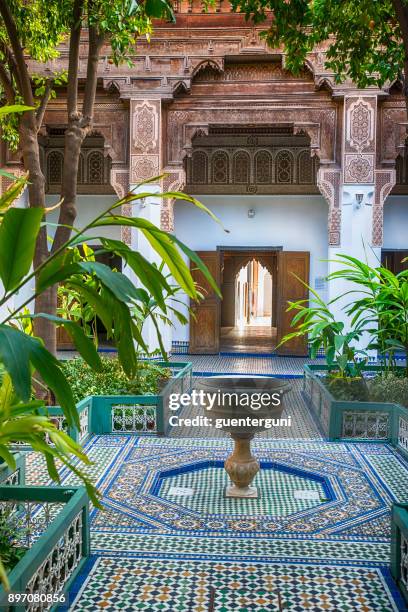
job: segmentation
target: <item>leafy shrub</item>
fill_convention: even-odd
[[[325,378],[325,383],[334,398],[338,400],[351,401],[369,401],[369,390],[366,381],[362,378],[348,378],[340,376],[333,376]]]
[[[18,520],[16,514],[13,514],[9,509],[5,509],[0,514],[0,556],[6,572],[10,572],[24,555],[27,550],[27,548],[20,543],[25,540],[25,537],[28,532],[27,528],[23,526],[22,522]]]
[[[369,384],[370,390],[370,399],[380,402],[391,402],[398,403],[404,406],[408,407],[408,377],[399,376],[396,374],[391,372],[382,374],[371,380]]]
[[[128,379],[117,358],[102,357],[103,370],[98,372],[93,371],[82,358],[76,358],[63,362],[62,369],[71,387],[76,403],[89,395],[123,395],[156,394],[170,377],[171,373],[169,369],[161,367],[153,362],[139,361],[137,376],[133,380]]]

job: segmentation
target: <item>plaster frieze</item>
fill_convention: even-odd
[[[396,180],[396,174],[395,169],[380,169],[375,171],[375,187],[373,213],[372,242],[372,246],[377,247],[381,247],[383,243],[383,231],[384,217],[383,213],[385,201],[395,184]]]
[[[340,246],[341,238],[341,213],[340,200],[341,170],[338,168],[328,168],[323,166],[319,168],[317,176],[317,184],[321,193],[326,200],[329,206],[328,225],[328,238],[329,246]]]

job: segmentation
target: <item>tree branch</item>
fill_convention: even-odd
[[[100,52],[106,37],[97,31],[96,27],[90,24],[89,29],[89,48],[87,66],[87,71],[84,96],[82,113],[83,111],[83,118],[86,125],[91,125],[96,94],[97,82],[97,72]]]
[[[6,55],[10,73],[14,78],[16,83],[17,88],[21,95],[23,95],[22,92],[21,80],[18,71],[17,65],[11,49],[9,47],[5,46],[5,53]]]
[[[68,70],[67,95],[67,105],[68,119],[70,120],[78,111],[77,105],[78,97],[78,81],[79,57],[81,30],[82,28],[81,21],[83,10],[83,0],[75,0],[73,10],[73,20],[70,33],[69,55]]]
[[[0,62],[0,80],[3,86],[8,104],[14,104],[15,100],[15,94],[10,77],[3,63]]]
[[[23,50],[20,41],[16,25],[9,8],[7,0],[0,0],[0,15],[2,16],[8,35],[12,49],[19,79],[21,87],[21,92],[25,104],[29,106],[34,106],[34,98],[31,85],[31,81],[25,61]]]
[[[37,108],[36,115],[37,127],[37,131],[40,130],[43,120],[47,105],[50,98],[51,93],[53,84],[53,80],[47,78],[45,86],[45,91],[40,103],[39,107]]]

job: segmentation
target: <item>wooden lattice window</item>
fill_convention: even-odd
[[[298,157],[298,182],[301,184],[311,184],[315,183],[315,169],[314,158],[311,157],[309,150],[301,151]]]
[[[87,162],[88,178],[88,184],[104,184],[104,157],[102,153],[98,151],[92,151],[88,156]]]
[[[213,183],[223,184],[228,183],[229,177],[229,169],[228,167],[229,163],[227,154],[223,151],[219,151],[213,155],[211,164],[212,168],[212,179]]]
[[[290,151],[284,150],[280,150],[276,157],[276,183],[285,184],[289,184],[293,182],[293,157]]]
[[[233,176],[235,184],[250,184],[250,159],[249,154],[243,151],[239,151],[234,155],[233,162]]]
[[[256,153],[255,160],[255,180],[257,184],[268,184],[272,182],[271,171],[271,167],[272,159],[271,154],[267,151],[260,151]]]
[[[62,152],[57,151],[53,151],[48,154],[47,161],[47,179],[50,184],[55,184],[60,185],[62,181],[63,163],[63,156]]]
[[[78,167],[77,183],[82,184],[85,182],[84,171],[84,158],[82,153],[81,152],[79,156]]]
[[[193,153],[192,160],[192,180],[193,184],[206,184],[208,180],[208,159],[206,153],[201,151],[197,151]]]

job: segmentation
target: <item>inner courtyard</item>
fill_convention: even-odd
[[[35,262],[27,262],[27,283],[11,277],[12,299],[0,301],[0,320],[25,337],[24,347],[0,339],[0,435],[13,385],[29,392],[16,403],[16,421],[33,401],[34,430],[50,417],[40,445],[34,438],[8,434],[0,490],[0,510],[23,518],[30,545],[9,573],[13,589],[32,594],[52,590],[66,601],[4,605],[9,612],[84,611],[207,612],[394,612],[408,610],[408,157],[406,88],[399,78],[363,88],[348,78],[342,81],[327,65],[329,40],[309,50],[299,72],[289,71],[285,50],[271,47],[262,32],[266,25],[246,19],[225,0],[206,6],[195,0],[173,1],[175,21],[152,18],[150,36],[139,36],[122,63],[113,59],[107,37],[100,44],[99,55],[88,58],[93,39],[85,27],[78,35],[77,60],[71,58],[69,35],[58,38],[58,52],[41,62],[24,55],[27,67],[45,88],[51,72],[61,74],[77,61],[77,93],[62,79],[40,113],[35,137],[44,192],[43,219],[38,220],[38,236],[45,236],[53,260],[50,276],[33,240],[15,246],[6,266],[0,260],[0,289],[8,296],[4,275],[32,249]],[[267,413],[285,423],[235,431],[232,426],[207,426],[202,420],[204,408],[189,404],[193,392],[207,389],[219,385],[279,389],[281,411]],[[86,100],[91,62],[97,65],[92,113],[80,117],[85,135],[77,156],[74,214],[60,224],[68,173],[68,141],[76,115],[69,104]],[[32,183],[21,148],[13,148],[3,140],[1,148],[1,192],[6,198],[13,176],[28,181],[10,212],[33,211]],[[48,363],[42,336],[36,345],[38,318],[58,324]],[[54,249],[60,227],[79,236]],[[43,288],[53,315],[33,303]],[[56,467],[43,455],[55,449]],[[72,465],[57,452],[69,448]],[[29,221],[8,234],[17,238]],[[299,321],[314,324],[299,334]],[[0,581],[0,607],[7,592]],[[308,312],[296,322],[293,310]],[[343,268],[356,265],[348,279]],[[19,460],[11,470],[9,454]],[[0,233],[4,222],[0,203]]]

